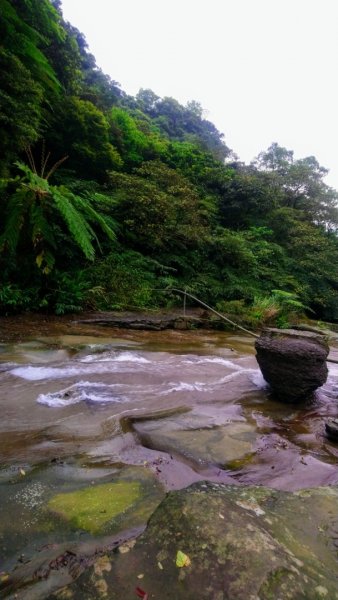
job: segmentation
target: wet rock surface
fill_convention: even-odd
[[[326,361],[329,352],[329,348],[324,336],[310,331],[284,330],[270,328],[263,331],[260,337],[256,340],[255,345],[257,353],[256,357],[264,378],[269,384],[275,396],[279,399],[284,401],[293,402],[306,399],[319,387],[326,382],[328,372]]]
[[[136,600],[138,587],[151,598],[165,600],[188,600],[197,598],[215,600],[265,600],[278,598],[299,600],[303,599],[338,598],[337,559],[338,531],[338,488],[320,488],[294,493],[280,492],[267,488],[251,486],[245,489],[232,486],[199,482],[184,490],[169,493],[150,519],[147,529],[135,542],[122,546],[118,552],[101,557],[67,589],[51,598],[97,599],[102,598]],[[179,550],[188,556],[190,564],[180,568],[175,562]]]
[[[52,597],[55,591],[59,599],[63,597],[63,589],[79,577],[87,569],[95,563],[95,570],[100,557],[106,553],[111,552],[124,544],[134,543],[135,536],[139,536],[145,527],[139,527],[124,532],[118,535],[81,543],[68,542],[61,544],[51,544],[42,548],[32,559],[25,559],[23,554],[17,568],[10,574],[1,574],[0,581],[0,597],[18,600],[44,600]],[[72,598],[72,593],[66,594],[65,598]]]

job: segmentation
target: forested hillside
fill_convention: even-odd
[[[249,166],[242,164],[224,142],[223,135],[204,116],[202,107],[194,100],[183,106],[171,97],[159,98],[153,91],[143,89],[132,98],[98,68],[82,34],[63,19],[59,0],[0,0],[0,312],[6,314],[28,310],[62,313],[85,309],[155,308],[170,305],[178,299],[161,291],[174,287],[183,288],[228,313],[250,315],[253,323],[270,318],[283,327],[286,312],[307,307],[308,314],[324,320],[338,320],[338,286],[337,193],[323,182],[326,171],[313,156],[296,161],[291,151],[274,144]]]

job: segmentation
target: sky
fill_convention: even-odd
[[[239,159],[248,163],[274,141],[294,152],[295,159],[313,155],[329,172],[325,182],[338,190],[338,0],[62,0],[64,18],[85,34],[90,50],[95,56],[98,66],[122,87],[128,94],[135,95],[140,88],[150,88],[160,97],[171,96],[183,104],[190,100],[199,101],[205,110],[205,118],[211,120],[224,135],[225,142],[238,155]]]

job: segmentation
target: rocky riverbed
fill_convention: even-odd
[[[236,333],[195,329],[134,330],[96,323],[90,314],[83,324],[76,318],[46,319],[32,318],[4,319],[1,324],[0,404],[2,409],[0,490],[1,498],[0,536],[2,553],[0,581],[3,595],[13,599],[74,598],[219,598],[338,598],[337,567],[337,523],[338,445],[324,434],[326,419],[338,417],[338,366],[330,363],[328,382],[308,401],[289,406],[272,398],[256,364],[253,339]],[[176,565],[178,550],[189,559],[183,566]]]

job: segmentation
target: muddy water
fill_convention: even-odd
[[[287,490],[338,483],[338,445],[326,439],[324,432],[325,417],[338,415],[338,366],[331,365],[328,383],[307,403],[295,406],[281,404],[271,397],[256,363],[252,338],[230,333],[191,331],[135,332],[81,325],[63,320],[44,323],[36,321],[5,322],[0,347],[1,464],[0,477],[1,510],[0,525],[0,541],[4,571],[46,545],[70,539],[90,539],[90,528],[76,526],[65,514],[52,512],[48,507],[55,496],[108,483],[138,482],[141,498],[118,517],[104,523],[102,535],[143,524],[168,490],[183,487],[200,479],[246,484],[261,484]]]

